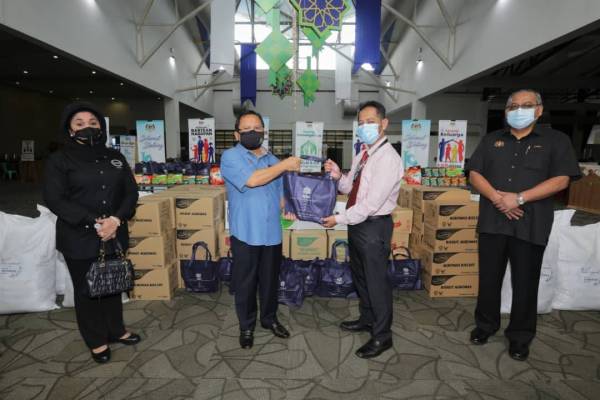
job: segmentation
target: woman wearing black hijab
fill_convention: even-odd
[[[90,103],[73,103],[64,109],[61,121],[61,129],[64,134],[65,147],[50,156],[47,163],[43,190],[45,202],[51,211],[57,215],[56,234],[57,248],[65,257],[74,287],[76,316],[80,332],[95,362],[104,363],[110,360],[109,343],[118,342],[128,345],[136,344],[141,340],[139,336],[126,330],[124,326],[121,294],[94,299],[88,296],[85,276],[92,262],[98,258],[101,242],[104,242],[108,254],[114,253],[114,239],[118,240],[124,251],[128,246],[128,235],[127,222],[134,214],[138,197],[137,188],[133,174],[121,152],[106,147],[106,125],[104,116]]]

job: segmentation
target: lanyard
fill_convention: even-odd
[[[386,138],[378,147],[374,149],[372,153],[370,154],[366,160],[360,162],[356,171],[354,174],[353,178],[353,182],[355,182],[358,176],[359,175],[366,164],[367,160],[371,157],[387,143],[388,143],[388,139]]]

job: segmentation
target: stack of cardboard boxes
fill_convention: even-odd
[[[175,235],[175,227],[171,205],[168,199],[155,196],[140,197],[135,217],[128,224],[130,238],[128,256],[135,268],[135,286],[131,295],[132,299],[153,300],[169,300],[172,296],[173,292],[176,287],[178,270],[176,264]]]
[[[135,218],[130,222],[131,238],[129,256],[135,266],[137,276],[147,269],[153,269],[153,273],[144,273],[144,280],[136,279],[133,295],[134,299],[151,300],[163,300],[170,299],[176,287],[184,288],[180,270],[181,266],[192,258],[192,246],[197,242],[202,241],[206,243],[213,259],[219,258],[218,238],[220,232],[224,230],[224,216],[225,188],[220,186],[189,185],[191,186],[176,186],[168,190],[140,198]],[[145,227],[148,223],[156,232],[152,238],[146,238],[139,242],[137,236],[143,237],[149,236]],[[205,250],[201,248],[196,251],[196,259],[203,259],[207,256]],[[149,222],[147,209],[152,210],[152,217]],[[156,272],[161,268],[165,269],[163,273]],[[165,230],[165,225],[169,225],[169,231]]]
[[[419,251],[422,262],[423,270],[422,274],[425,287],[431,297],[469,297],[476,296],[478,291],[478,240],[476,230],[478,215],[478,203],[471,201],[469,191],[458,189],[421,187],[413,189],[413,205],[419,208],[422,216],[423,230],[423,237]]]

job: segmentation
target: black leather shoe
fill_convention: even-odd
[[[109,362],[111,357],[111,352],[109,347],[108,347],[103,351],[99,353],[95,353],[91,351],[92,359],[96,362],[102,364]]]
[[[382,342],[382,341],[371,339],[364,345],[357,350],[355,354],[361,358],[368,359],[376,357],[392,347],[392,340],[390,339]]]
[[[344,321],[340,324],[340,328],[343,330],[351,332],[362,332],[360,331],[370,332],[372,327],[372,325],[363,323],[359,320],[353,320],[351,321]]]
[[[527,345],[520,344],[516,342],[511,341],[509,344],[509,356],[513,359],[517,361],[526,361],[528,357],[529,353],[529,346]]]
[[[253,331],[251,330],[242,330],[244,331],[240,331],[239,341],[241,348],[245,349],[249,349],[253,347],[254,340]]]
[[[277,321],[276,321],[271,324],[271,325],[267,326],[263,325],[262,324],[263,328],[271,330],[272,333],[276,336],[280,338],[288,338],[290,337],[290,333],[288,332],[286,328]]]
[[[479,328],[476,328],[471,331],[470,338],[471,343],[475,344],[476,345],[483,345],[487,343],[488,339],[491,335],[488,333]]]
[[[116,342],[126,345],[134,345],[140,342],[141,338],[138,334],[132,333],[129,334],[131,335],[126,338],[120,338],[115,341]]]

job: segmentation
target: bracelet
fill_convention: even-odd
[[[110,216],[109,219],[111,219],[115,221],[116,221],[117,225],[117,227],[120,227],[121,224],[121,220],[117,217],[114,216]]]

